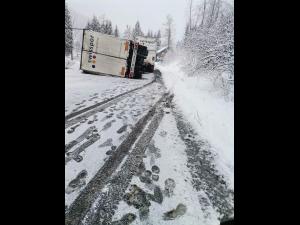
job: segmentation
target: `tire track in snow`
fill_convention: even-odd
[[[79,195],[76,199],[71,205],[68,210],[65,217],[65,225],[71,225],[80,224],[86,215],[90,210],[94,202],[98,197],[98,196],[110,177],[118,167],[130,149],[138,138],[142,131],[145,127],[149,120],[151,120],[155,114],[156,109],[159,105],[168,96],[165,93],[160,99],[144,117],[139,120],[133,130],[129,135],[109,158],[86,187]],[[127,168],[126,173],[132,173],[132,171]],[[155,129],[152,129],[151,132],[155,133]],[[141,144],[146,145],[144,140]],[[97,215],[94,219],[98,220]],[[127,159],[125,163],[128,161]]]
[[[198,191],[204,191],[204,192],[215,209],[220,215],[220,219],[226,219],[232,217],[234,208],[233,203],[234,193],[228,186],[223,176],[219,173],[215,167],[214,162],[214,156],[210,148],[211,148],[207,142],[196,138],[197,134],[192,127],[184,117],[182,113],[177,110],[172,103],[173,112],[176,119],[177,128],[178,128],[181,138],[184,142],[186,146],[186,151],[188,160],[187,165],[190,169],[191,174],[193,179],[193,187]],[[200,197],[199,202],[204,206],[208,204],[206,199],[203,203]]]
[[[128,94],[140,89],[144,88],[153,83],[154,81],[155,83],[155,77],[152,81],[140,87],[136,88],[133,89],[120,94],[113,97],[107,99],[103,101],[90,106],[80,110],[71,113],[66,116],[65,117],[65,121],[67,121],[77,116],[90,110],[94,109],[99,106],[101,106],[113,100],[120,98],[120,100],[123,99],[119,97],[121,97]]]
[[[65,129],[78,123],[99,112],[101,112],[105,110],[107,108],[130,96],[131,95],[135,92],[139,90],[143,88],[138,88],[140,89],[138,90],[128,92],[127,94],[122,94],[122,96],[117,97],[106,103],[89,110],[75,117],[73,117],[69,120],[66,120],[65,123]],[[152,84],[154,84],[154,81],[144,86],[142,87],[144,88]]]

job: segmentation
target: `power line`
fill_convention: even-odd
[[[65,27],[65,29],[78,30],[87,30],[84,28],[73,28]]]

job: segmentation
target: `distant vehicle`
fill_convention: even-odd
[[[104,34],[97,32],[89,30],[84,30],[83,32],[81,60],[80,65],[80,69],[87,73],[98,74],[105,74],[131,78],[141,78],[143,71],[143,63],[147,56],[148,52],[146,47],[138,44],[139,43],[129,40],[123,39],[110,35]]]
[[[154,70],[155,63],[156,59],[157,43],[156,39],[154,38],[139,36],[136,37],[136,42],[137,42],[142,45],[147,47],[148,52],[148,56],[147,57],[144,61],[144,67],[146,72],[153,72]]]

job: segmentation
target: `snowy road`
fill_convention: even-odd
[[[71,68],[66,70],[65,75],[65,114],[66,116],[74,112],[76,112],[82,109],[106,100],[126,92],[134,89],[139,88],[149,83],[153,80],[154,76],[153,74],[144,75],[142,80],[133,80],[123,79],[118,77],[108,76],[98,76],[87,74],[83,74],[79,69],[79,61],[75,61]]]
[[[156,73],[158,80],[142,88],[154,78],[153,74],[145,75],[146,79],[139,81],[117,78],[96,76],[90,77],[90,82],[86,81],[84,90],[82,84],[66,88],[69,97],[66,101],[66,115],[98,103],[106,99],[119,95],[121,96],[66,120],[65,133],[65,186],[66,224],[70,225],[119,224],[145,224],[158,225],[162,224],[189,225],[197,224],[212,225],[218,225],[220,218],[231,216],[233,212],[233,192],[227,184],[227,180],[215,169],[214,160],[215,155],[210,151],[210,145],[195,132],[176,105],[172,101],[173,96],[168,94],[160,78],[160,74]],[[72,79],[70,70],[67,76],[71,80],[82,79],[77,71]],[[76,108],[76,102],[82,103],[83,107]],[[143,87],[123,95],[121,94],[140,87]],[[103,83],[102,88],[98,85],[99,80]],[[92,101],[86,101],[90,97]]]
[[[131,93],[127,95],[122,99],[111,104],[104,105],[87,112],[66,122],[65,138],[66,148],[65,146],[66,158],[65,156],[66,172],[65,187],[67,191],[66,196],[66,205],[71,204],[78,195],[80,191],[91,179],[102,166],[107,159],[113,154],[122,141],[126,139],[140,118],[146,114],[164,93],[163,86],[158,83],[154,83],[142,89]],[[73,185],[74,182],[70,184],[84,170],[85,176],[82,182],[77,178],[78,182]]]

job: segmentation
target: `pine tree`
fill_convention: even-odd
[[[161,33],[159,29],[156,36],[157,38],[161,38]]]
[[[93,16],[93,18],[90,24],[90,30],[98,32],[100,32],[100,24],[96,16]]]
[[[126,28],[123,34],[123,38],[128,39],[132,39],[133,38],[132,35],[131,27],[128,25],[126,25]]]
[[[157,43],[157,47],[160,47],[161,45],[161,33],[159,29],[158,31],[155,38],[156,38]]]
[[[103,22],[103,33],[106,34],[108,33],[108,24],[106,20]]]
[[[69,10],[67,6],[67,4],[65,4],[65,54],[66,56],[71,55],[71,59],[73,59],[73,53],[72,55],[73,45],[73,33],[71,27],[72,29],[71,16]]]
[[[113,33],[112,22],[108,20],[107,21],[107,26],[106,24],[107,29],[106,30],[106,34],[112,35]]]
[[[106,32],[106,24],[104,20],[103,20],[100,26],[100,33],[101,33],[105,34]]]
[[[188,23],[187,22],[185,29],[185,37],[187,37],[190,31],[190,27]]]
[[[119,37],[119,31],[117,25],[116,26],[114,32],[115,37]]]
[[[113,33],[112,25],[111,21],[107,20],[103,20],[100,26],[100,31],[101,33],[106,34],[112,35]]]
[[[84,28],[90,30],[91,28],[90,20],[89,22],[88,20],[86,27]]]
[[[135,25],[135,29],[134,27],[132,34],[134,39],[138,36],[144,36],[144,35],[141,29],[139,21],[137,21]]]

